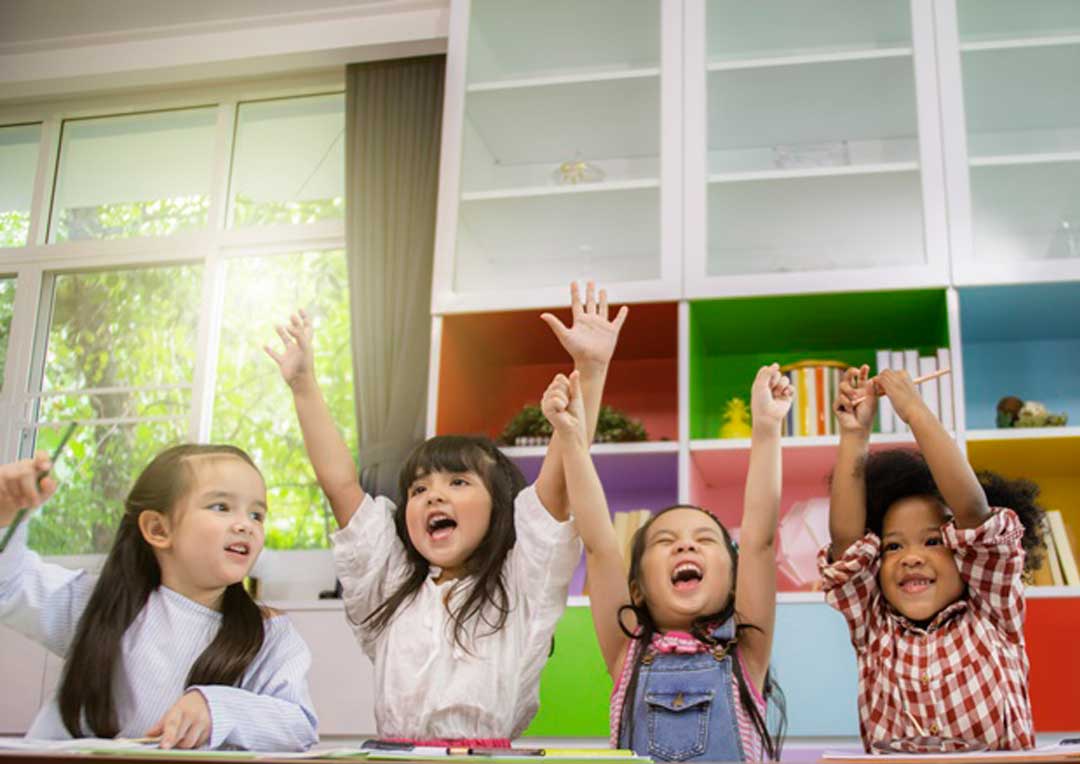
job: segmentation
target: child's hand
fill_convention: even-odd
[[[779,372],[779,365],[775,363],[760,368],[752,385],[751,398],[752,426],[779,426],[791,407],[793,395],[793,389],[788,378]]]
[[[291,316],[288,326],[275,326],[284,348],[282,352],[276,352],[268,345],[264,345],[264,350],[277,364],[283,379],[292,388],[314,377],[313,345],[312,341],[314,330],[309,316],[302,309]]]
[[[833,408],[842,432],[870,434],[877,406],[877,392],[874,381],[869,379],[869,366],[865,364],[857,368],[848,368],[841,379],[839,387],[839,393],[834,403]],[[858,403],[853,402],[860,399]]]
[[[580,374],[576,370],[568,377],[558,373],[544,393],[541,403],[542,411],[556,432],[562,436],[587,446],[586,420],[580,382]]]
[[[604,289],[599,290],[599,303],[594,300],[594,283],[589,281],[586,288],[586,300],[583,308],[577,282],[571,284],[572,327],[568,329],[557,317],[549,313],[544,313],[540,316],[551,328],[562,345],[573,359],[577,368],[596,367],[606,367],[613,354],[619,332],[628,313],[628,306],[623,306],[613,320],[608,321],[608,310],[607,295]]]
[[[161,737],[160,748],[165,749],[179,748],[188,749],[200,747],[208,741],[211,733],[211,721],[210,711],[206,700],[202,693],[196,690],[191,690],[184,694],[161,718],[151,729],[146,732],[147,737]]]
[[[906,371],[894,370],[883,370],[874,379],[876,389],[888,396],[897,414],[905,423],[910,424],[911,417],[921,410],[926,408],[926,404]]]
[[[9,526],[18,510],[35,508],[48,499],[56,490],[57,484],[51,477],[45,476],[38,482],[38,475],[52,469],[48,454],[39,450],[32,459],[26,459],[0,466],[0,528]]]

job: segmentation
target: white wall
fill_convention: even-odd
[[[158,87],[224,79],[302,72],[355,62],[445,52],[450,0],[224,0],[198,0],[178,4],[169,0],[90,0],[74,3],[63,0],[5,0],[0,5],[0,105],[136,87]]]

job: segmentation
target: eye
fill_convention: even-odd
[[[229,512],[229,506],[223,502],[216,502],[207,506],[206,508],[213,511],[218,512]]]
[[[469,482],[464,478],[456,477],[451,480],[451,486],[462,486],[469,485]]]
[[[414,496],[418,495],[424,491],[425,487],[422,485],[415,485],[410,488],[409,495]]]
[[[901,545],[897,542],[888,542],[883,545],[883,552],[890,552],[897,551],[901,549]]]
[[[939,546],[943,544],[943,539],[940,537],[931,537],[926,540],[926,546]]]
[[[253,511],[249,513],[250,518],[254,521],[261,524],[263,523],[265,518],[265,514],[260,511]]]

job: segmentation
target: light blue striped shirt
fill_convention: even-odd
[[[266,751],[305,750],[317,742],[316,717],[306,681],[312,654],[287,617],[277,616],[267,620],[264,644],[236,687],[220,685],[189,687],[184,683],[192,665],[218,632],[222,615],[163,586],[154,592],[122,638],[122,659],[112,683],[121,737],[142,737],[187,690],[196,689],[205,696],[213,723],[208,748],[224,747]],[[22,525],[0,557],[0,621],[61,657],[66,656],[96,580],[84,571],[76,571],[46,563],[26,546],[26,525]],[[60,716],[55,695],[39,712],[26,736],[38,739],[61,739],[71,737]]]

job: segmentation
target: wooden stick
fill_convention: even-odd
[[[917,386],[918,385],[950,373],[952,369],[948,368],[944,368],[916,378],[912,380],[913,384]],[[852,405],[856,405],[864,401],[868,396],[864,395],[852,401]],[[870,385],[874,384],[874,380],[872,379],[867,381]]]

